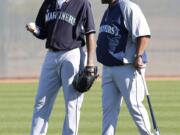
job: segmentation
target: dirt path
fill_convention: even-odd
[[[37,83],[38,81],[38,77],[31,77],[27,78],[0,78],[0,83]],[[146,80],[156,80],[160,81],[163,80],[161,81],[166,80],[180,80],[180,76],[146,76]]]

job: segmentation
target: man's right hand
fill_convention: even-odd
[[[27,24],[26,27],[27,31],[29,31],[34,34],[37,34],[39,31],[34,22],[31,22]]]
[[[146,63],[145,65],[142,60],[142,56],[140,55],[138,56],[136,56],[135,60],[134,65],[137,71],[140,72],[141,70],[142,69],[146,67]]]

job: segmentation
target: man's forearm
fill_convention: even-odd
[[[138,37],[137,40],[137,47],[136,54],[137,56],[141,56],[143,54],[149,43],[149,37],[148,36],[144,36],[142,37]]]
[[[88,54],[87,59],[87,66],[93,66],[94,65],[94,61],[93,58],[94,60],[94,55],[96,46],[95,35],[94,33],[89,33],[91,34],[86,35],[87,49],[87,54],[88,52],[87,56]]]
[[[141,55],[142,56],[145,50],[146,49],[149,42],[149,37],[147,36],[143,36],[145,37],[138,37],[137,40],[137,47],[135,59],[134,65],[138,72],[139,71],[140,73],[140,69],[144,68],[145,67],[145,63],[144,65]]]

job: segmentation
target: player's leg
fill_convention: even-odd
[[[80,111],[83,100],[83,94],[80,93],[75,90],[72,85],[72,82],[76,73],[77,73],[79,69],[80,59],[80,50],[78,49],[73,49],[65,54],[64,57],[63,63],[61,69],[61,75],[63,88],[65,101],[65,107],[66,111],[64,123],[63,132],[62,134],[65,135],[76,135],[78,134],[78,130],[80,117]]]
[[[133,119],[139,130],[141,134],[142,135],[151,135],[150,127],[150,123],[148,115],[146,110],[142,102],[143,101],[145,92],[142,85],[142,80],[139,79],[141,79],[140,76],[136,77],[136,71],[132,64],[120,67],[117,71],[114,71],[114,73],[115,77],[118,82],[117,82],[117,85],[119,89],[120,89],[125,101],[129,111]],[[119,82],[121,82],[122,83],[118,83]]]
[[[53,105],[55,99],[59,89],[61,85],[60,79],[58,76],[57,67],[56,58],[53,52],[48,52],[46,55],[46,57],[44,63],[42,67],[41,74],[39,82],[39,85],[36,97],[35,99],[34,112],[32,120],[32,124],[31,133],[30,135],[46,135],[47,130],[48,126],[48,121]]]
[[[113,79],[111,73],[111,67],[107,67],[105,66],[103,67],[102,80],[102,100],[103,116],[102,131],[102,135],[115,135],[117,122],[118,120],[118,116],[120,111],[120,107],[122,102],[122,97],[120,92],[115,85],[113,81]]]
[[[134,120],[138,128],[140,133],[143,135],[154,135],[151,132],[151,127],[149,117],[146,109],[144,105],[143,106],[143,102],[145,95],[145,90],[143,84],[142,79],[140,75],[140,74],[135,71],[134,81],[132,82],[133,88],[136,92],[136,100],[137,104],[136,105],[138,106],[135,106],[134,110],[137,110],[138,109],[143,120],[142,124],[141,122],[140,124],[138,116],[133,113],[131,113]],[[144,76],[145,73],[145,69],[141,70],[142,75]],[[135,95],[133,94],[131,101],[132,102],[136,102],[132,100],[135,99]]]

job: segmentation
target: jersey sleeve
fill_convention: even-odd
[[[151,36],[151,35],[150,31],[149,26],[144,15],[138,5],[137,5],[133,3],[134,4],[125,4],[123,8],[124,10],[123,9],[124,17],[124,22],[126,27],[131,34],[132,38],[135,39],[138,37],[145,36]]]
[[[46,34],[45,21],[45,10],[46,10],[45,6],[45,2],[44,1],[40,9],[36,18],[36,19],[35,23],[38,28],[39,32],[38,34],[34,34],[37,38],[41,39],[45,39],[46,38]]]
[[[88,0],[84,1],[86,2],[85,7],[84,22],[84,26],[85,34],[93,33],[97,32],[95,30],[95,25],[92,11],[91,6],[91,5]]]

